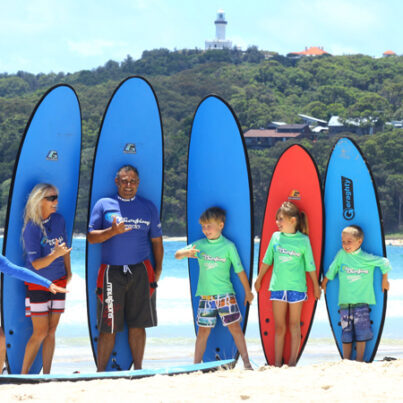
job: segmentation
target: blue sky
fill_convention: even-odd
[[[110,60],[122,61],[128,53],[137,60],[143,51],[162,47],[170,49],[197,48],[204,49],[204,41],[215,37],[214,21],[217,10],[221,8],[225,11],[227,20],[227,38],[244,50],[251,45],[256,45],[259,49],[275,51],[281,54],[302,50],[307,46],[323,46],[326,51],[336,55],[361,53],[377,57],[389,49],[403,55],[403,0],[193,0],[0,0],[0,72],[14,73],[20,70],[36,73],[69,72],[95,68]]]

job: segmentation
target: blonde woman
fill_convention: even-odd
[[[35,186],[29,196],[24,213],[24,224],[22,232],[23,243],[26,256],[26,267],[51,281],[61,287],[65,287],[71,278],[70,248],[66,244],[65,222],[63,217],[56,212],[58,204],[58,189],[52,185],[42,183]],[[55,347],[55,332],[65,305],[65,294],[61,293],[52,294],[47,288],[33,284],[27,282],[26,315],[31,316],[33,327],[33,333],[27,344],[21,374],[27,374],[42,344],[43,373],[49,375]]]
[[[5,257],[0,254],[0,272],[26,282],[32,282],[43,286],[48,288],[48,290],[54,294],[58,292],[65,293],[66,289],[58,286],[54,284],[49,280],[31,271],[24,267],[18,266],[14,264]],[[0,374],[2,373],[5,361],[6,353],[6,340],[3,329],[0,326]]]

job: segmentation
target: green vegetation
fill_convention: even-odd
[[[264,127],[271,121],[299,122],[298,112],[328,120],[332,114],[346,118],[376,118],[383,131],[371,136],[353,136],[360,146],[372,168],[381,202],[386,232],[402,232],[403,172],[403,129],[393,130],[382,124],[391,119],[403,120],[403,57],[375,59],[363,55],[293,59],[278,56],[265,60],[264,53],[251,46],[246,52],[232,50],[214,51],[187,50],[171,52],[165,49],[144,52],[141,59],[135,61],[129,55],[123,62],[108,61],[104,66],[71,74],[55,73],[34,75],[26,72],[19,72],[15,75],[0,74],[0,226],[3,225],[11,175],[20,140],[29,117],[36,103],[47,89],[55,84],[66,83],[74,87],[80,99],[83,117],[83,149],[79,199],[75,231],[85,233],[89,185],[94,147],[103,114],[109,98],[120,81],[130,75],[142,75],[153,85],[159,100],[164,128],[165,156],[165,173],[163,212],[163,232],[168,235],[184,235],[186,226],[184,217],[185,203],[187,149],[193,114],[200,100],[210,93],[218,94],[230,103],[238,117],[243,129]],[[292,142],[285,142],[266,150],[249,150],[254,192],[255,233],[259,234],[270,176],[278,156]],[[299,141],[313,154],[323,178],[330,150],[339,137],[322,135],[316,142],[305,140]]]

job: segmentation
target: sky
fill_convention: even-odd
[[[122,61],[129,55],[136,59],[140,58],[143,51],[161,48],[174,49],[204,49],[206,40],[215,39],[214,21],[218,9],[223,9],[227,20],[226,37],[244,50],[253,45],[262,50],[274,51],[284,55],[290,52],[303,50],[311,46],[322,46],[324,50],[334,55],[355,54],[360,53],[380,58],[385,50],[392,50],[399,55],[403,54],[403,0],[166,0],[0,0],[0,73],[15,73],[21,70],[37,74],[42,73],[74,72],[86,69],[90,70],[102,66],[109,60]]]

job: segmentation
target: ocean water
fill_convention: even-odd
[[[164,240],[164,257],[163,272],[159,284],[157,297],[158,327],[147,330],[147,341],[143,368],[158,367],[180,364],[188,364],[192,363],[195,338],[191,305],[187,260],[174,260],[174,252],[185,245],[185,241],[171,240]],[[55,354],[52,372],[59,373],[76,371],[89,372],[96,371],[90,344],[87,322],[85,282],[85,238],[74,238],[71,251],[73,278],[68,287],[69,291],[66,304],[66,311],[63,315],[58,328]],[[403,247],[387,246],[387,254],[393,269],[389,275],[391,287],[388,297],[387,315],[382,338],[376,359],[381,359],[385,356],[403,358]],[[309,339],[298,365],[304,365],[340,359],[332,334],[328,320],[324,297],[318,304]],[[248,348],[252,363],[258,366],[266,364],[260,341],[256,297],[250,309],[246,336]],[[257,277],[257,261],[259,244],[255,243],[255,260],[253,278]]]

